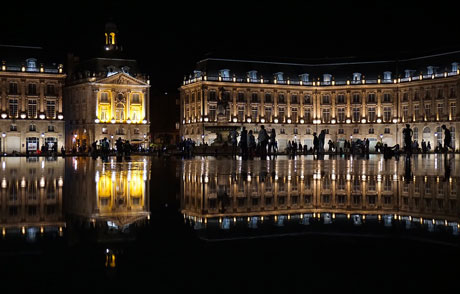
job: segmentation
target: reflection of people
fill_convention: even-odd
[[[405,172],[404,177],[406,182],[410,182],[412,178],[411,163],[411,161],[410,157],[407,157],[407,160],[405,162]]]
[[[248,145],[247,138],[248,134],[245,126],[244,128],[243,126],[240,137],[240,142],[239,142],[241,150],[242,158],[243,159],[247,159],[248,153]]]
[[[406,124],[406,128],[403,129],[404,147],[406,153],[410,155],[411,154],[412,142],[412,138],[413,132],[409,124]]]
[[[453,147],[451,147],[451,141],[452,139],[450,130],[445,126],[447,125],[442,125],[442,129],[444,130],[444,151],[447,152],[450,147],[453,151]]]
[[[313,137],[313,153],[315,153],[315,151],[318,155],[319,151],[319,140],[315,131],[313,134],[314,139]]]
[[[445,172],[444,181],[448,181],[448,180],[450,177],[451,172],[450,159],[446,158],[448,157],[446,155],[444,158],[444,164]]]

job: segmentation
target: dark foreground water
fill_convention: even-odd
[[[460,211],[460,156],[417,156],[411,160],[384,160],[380,157],[315,160],[309,156],[294,159],[283,157],[268,161],[243,161],[226,158],[197,158],[184,160],[170,158],[134,157],[124,162],[95,160],[88,158],[2,158],[0,169],[0,288],[8,293],[44,290],[55,292],[80,291],[129,292],[136,291],[163,291],[172,292],[197,291],[209,293],[294,291],[331,290],[368,292],[432,289],[441,292],[460,290],[458,279]]]

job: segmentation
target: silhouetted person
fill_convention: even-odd
[[[275,129],[272,128],[271,132],[270,133],[269,141],[268,146],[268,153],[271,154],[273,152],[275,152],[276,134]]]
[[[319,152],[319,137],[318,139],[317,135],[315,131],[313,134],[313,155],[316,152],[317,155]]]
[[[451,146],[451,141],[452,139],[450,130],[445,126],[447,125],[442,125],[442,129],[444,130],[444,151],[447,152],[449,148],[453,150],[455,149]]]
[[[258,142],[260,145],[260,153],[261,159],[266,159],[267,151],[267,147],[269,138],[268,134],[263,125],[261,125],[260,128],[261,128],[258,135]]]
[[[448,156],[445,156],[444,159],[444,164],[445,172],[444,181],[448,181],[449,177],[450,179],[451,170],[450,159],[448,159]]]
[[[242,157],[244,160],[248,158],[248,133],[245,127],[243,127],[241,132],[239,145],[240,145]]]
[[[412,147],[412,138],[413,132],[409,124],[406,124],[406,128],[403,129],[404,148],[406,154],[410,156],[411,155]]]

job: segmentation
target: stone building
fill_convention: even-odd
[[[115,147],[114,141],[119,138],[129,141],[134,144],[139,144],[143,147],[147,147],[149,139],[149,79],[140,73],[136,60],[127,58],[125,53],[118,44],[118,31],[113,23],[107,23],[105,33],[105,43],[99,57],[81,61],[77,57],[69,56],[69,72],[65,90],[65,114],[69,116],[66,119],[66,147],[71,148],[75,147],[84,149],[94,142],[99,142],[105,138],[110,140],[111,147]]]
[[[66,76],[63,72],[63,65],[51,62],[46,58],[42,48],[38,47],[8,46],[0,46],[0,56],[2,63],[0,73],[0,92],[1,98],[0,129],[1,151],[8,153],[16,152],[20,153],[35,152],[45,145],[50,149],[54,146],[59,150],[64,143],[64,124],[62,90]]]
[[[454,148],[459,149],[459,104],[460,79],[458,63],[460,51],[403,60],[314,63],[304,64],[210,58],[198,62],[195,71],[185,78],[180,90],[181,134],[182,138],[191,138],[199,144],[204,143],[212,144],[217,136],[215,129],[222,127],[239,129],[243,126],[257,132],[263,124],[267,130],[275,129],[280,150],[284,149],[289,141],[295,140],[303,145],[312,146],[313,133],[325,130],[327,139],[341,144],[346,140],[369,139],[371,151],[379,140],[389,145],[402,144],[402,130],[408,122],[414,131],[413,140],[430,142],[433,150],[442,140],[441,126],[445,124],[452,132]]]

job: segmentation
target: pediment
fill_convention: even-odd
[[[102,84],[108,84],[127,85],[149,86],[148,85],[148,84],[129,75],[124,73],[118,73],[107,77],[103,78],[97,81],[97,83]]]

